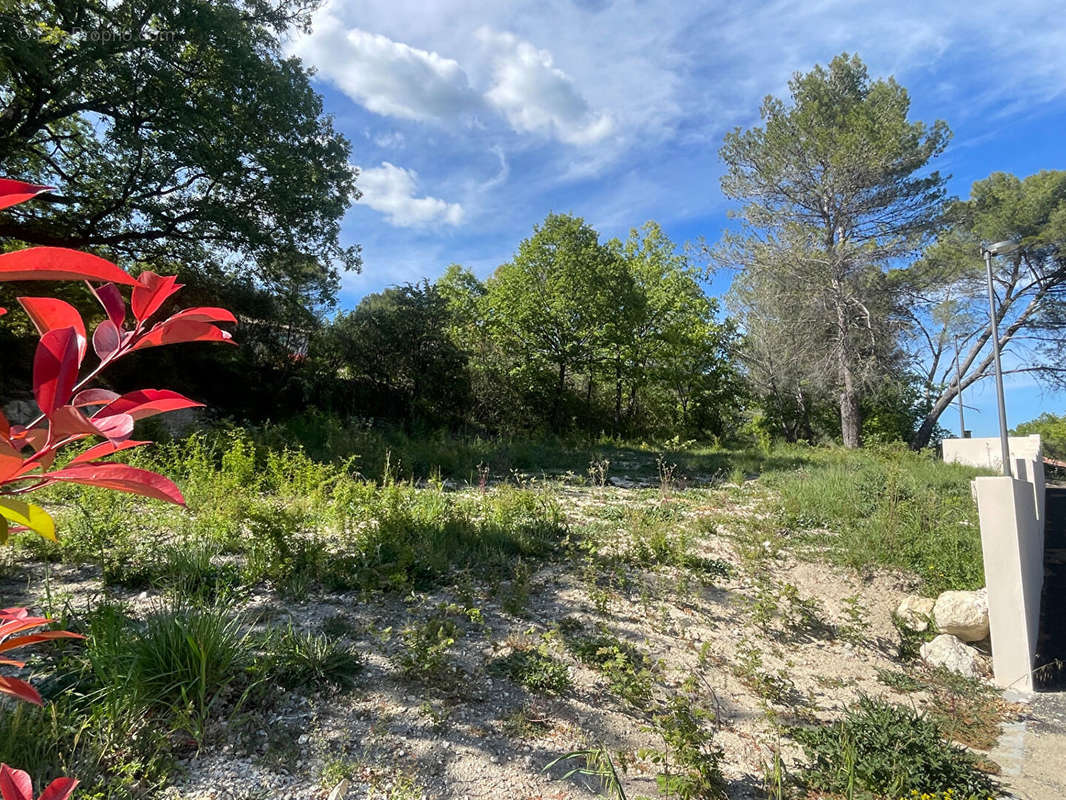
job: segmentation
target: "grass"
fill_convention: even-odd
[[[925,593],[934,594],[947,589],[976,589],[983,585],[979,524],[968,484],[978,470],[937,461],[932,454],[913,453],[900,446],[888,446],[856,452],[807,449],[808,463],[799,469],[768,472],[762,480],[780,495],[779,518],[786,527],[799,532],[804,542],[832,560],[859,569],[876,566],[908,570],[920,578]]]

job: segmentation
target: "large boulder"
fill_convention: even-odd
[[[922,645],[920,649],[920,655],[925,662],[934,667],[943,667],[952,671],[971,678],[978,676],[978,651],[962,642],[955,636],[948,634],[940,634],[930,641]]]
[[[983,589],[978,591],[946,591],[937,598],[933,611],[933,616],[939,632],[953,635],[966,642],[984,641],[989,635],[989,624],[987,590]]]
[[[900,603],[896,611],[896,615],[904,626],[915,632],[923,632],[928,629],[936,600],[915,595],[907,595]]]

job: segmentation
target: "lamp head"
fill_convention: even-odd
[[[993,255],[1006,255],[1015,251],[1021,246],[1017,243],[1010,240],[1004,240],[990,245],[984,249]]]

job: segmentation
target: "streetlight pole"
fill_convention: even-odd
[[[962,379],[959,355],[958,335],[954,335],[955,347],[955,360],[956,376],[958,391],[957,395],[960,424],[960,439],[966,438],[962,389]]]
[[[986,265],[987,282],[990,310],[990,322],[994,359],[1000,434],[1002,466],[1003,476],[1012,477],[1009,455],[1009,445],[1000,353],[993,281],[992,262],[993,255],[1005,255],[1017,249],[1018,245],[1010,241],[1002,241],[981,249]]]

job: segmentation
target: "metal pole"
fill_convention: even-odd
[[[992,265],[992,252],[986,249],[983,252],[986,264],[987,281],[990,309],[990,321],[994,359],[998,407],[1003,475],[1010,477],[1012,473],[1009,456],[1009,445],[1006,418],[1006,414],[998,334],[998,327],[995,306]]]
[[[955,344],[955,363],[958,391],[957,395],[960,424],[960,439],[965,438],[964,407],[962,393],[962,378],[959,358],[958,337],[956,334],[954,338]]]

